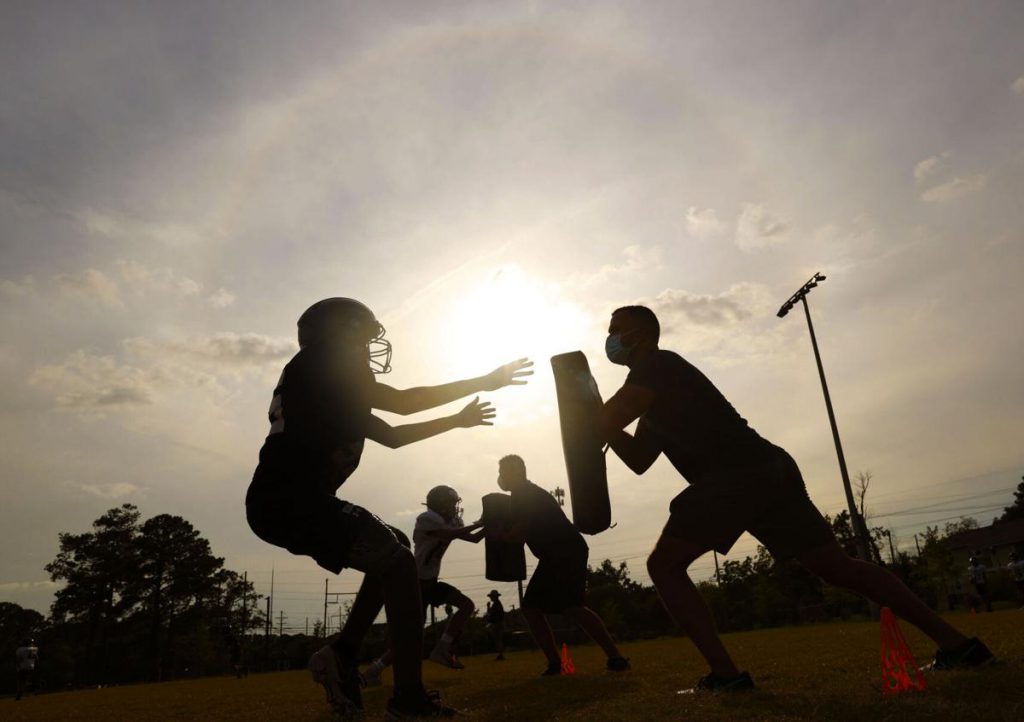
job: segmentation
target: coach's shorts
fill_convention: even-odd
[[[788,559],[819,548],[834,541],[833,531],[811,501],[796,463],[784,450],[778,449],[775,459],[759,466],[733,470],[691,485],[673,499],[670,505],[670,517],[663,531],[664,535],[694,543],[725,554],[744,531],[748,531],[762,543],[776,559]]]
[[[561,550],[557,553],[539,559],[538,564],[524,594],[522,605],[525,608],[536,608],[548,613],[559,613],[567,609],[585,606],[585,600],[588,548],[584,543],[577,547]]]
[[[399,530],[386,524],[375,515],[363,508],[327,494],[294,496],[262,494],[250,494],[246,503],[248,521],[252,530],[263,540],[297,554],[310,556],[322,567],[336,574],[344,568],[352,568],[368,574],[384,573],[396,560],[409,553],[410,542],[407,536]]]

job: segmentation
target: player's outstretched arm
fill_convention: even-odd
[[[481,402],[476,398],[454,415],[422,422],[397,426],[392,426],[372,415],[366,431],[366,437],[389,448],[396,448],[444,433],[456,428],[467,428],[475,426],[491,426],[496,412],[490,402]]]
[[[436,386],[415,387],[408,389],[397,389],[379,382],[375,384],[371,404],[374,408],[404,415],[415,413],[446,404],[457,399],[484,391],[493,391],[509,385],[523,385],[527,383],[527,377],[533,374],[533,362],[524,357],[501,366],[486,375]]]
[[[651,466],[661,452],[660,443],[641,420],[635,436],[624,431],[625,427],[644,414],[653,405],[654,395],[649,389],[631,384],[624,386],[603,406],[599,423],[599,430],[605,440],[625,464],[636,474],[642,474]]]

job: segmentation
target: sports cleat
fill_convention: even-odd
[[[421,718],[453,718],[459,713],[454,708],[443,705],[438,691],[423,692],[420,697],[410,699],[404,698],[392,697],[387,704],[385,719],[389,722],[396,722]]]
[[[562,666],[560,661],[556,662],[549,663],[547,668],[539,675],[543,677],[548,676],[560,676],[562,673]]]
[[[995,661],[995,657],[985,644],[976,638],[971,638],[959,646],[949,650],[937,649],[934,660],[928,668],[933,670],[944,671],[984,666]]]
[[[308,665],[314,681],[325,688],[328,703],[340,714],[350,716],[362,713],[362,701],[359,686],[358,669],[354,660],[341,659],[331,646],[325,646],[312,655]]]
[[[678,691],[677,694],[692,694],[748,691],[754,689],[755,685],[748,672],[744,672],[732,678],[722,677],[712,672],[698,680],[693,688]]]
[[[449,650],[443,649],[440,645],[436,645],[429,655],[430,660],[452,669],[464,669],[465,665],[459,661],[455,654]]]
[[[631,665],[629,659],[622,657],[612,657],[607,660],[607,670],[613,672],[623,672],[631,669]]]

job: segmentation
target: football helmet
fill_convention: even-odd
[[[447,518],[461,518],[461,509],[460,507],[461,499],[457,491],[452,487],[445,485],[440,485],[431,489],[428,493],[426,499],[426,504],[427,508],[438,513]]]
[[[369,364],[375,374],[384,374],[391,370],[390,362],[392,353],[391,342],[384,338],[386,331],[369,308],[360,302],[350,298],[336,297],[321,300],[308,308],[298,319],[298,340],[300,349],[326,341],[342,341],[366,346]]]

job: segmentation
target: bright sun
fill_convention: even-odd
[[[549,358],[555,354],[579,349],[587,345],[591,321],[583,309],[564,298],[557,284],[542,281],[514,265],[507,265],[492,270],[458,299],[445,316],[449,369],[457,378],[473,375],[502,363],[526,356],[534,360],[536,374],[530,383],[530,391],[541,392],[550,373]]]

